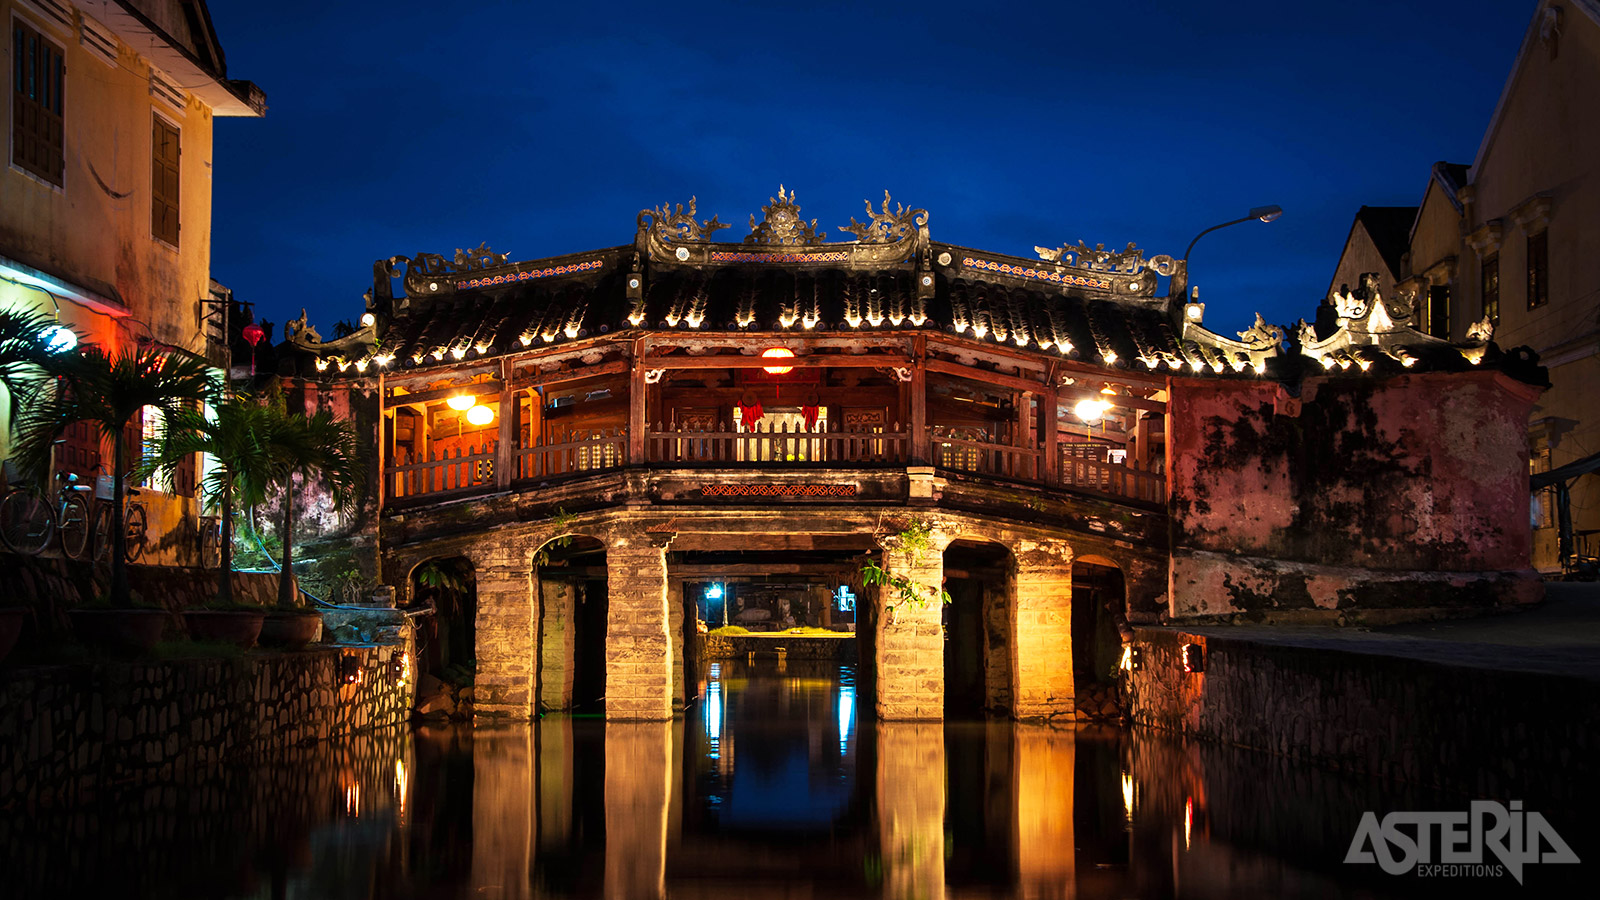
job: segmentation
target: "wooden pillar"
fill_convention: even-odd
[[[901,600],[896,588],[887,585],[876,588],[876,637],[874,650],[877,684],[876,708],[880,720],[942,720],[944,709],[944,672],[942,611],[943,553],[945,542],[941,537],[917,554],[886,547],[883,553],[883,568],[890,577],[904,576],[926,600],[919,605]],[[887,608],[891,603],[894,607],[892,614]]]
[[[673,535],[637,532],[620,535],[607,545],[607,582],[608,622],[606,652],[606,718],[626,720],[668,720],[672,719],[673,651],[669,628],[665,550]]]
[[[513,469],[516,459],[514,451],[517,420],[519,409],[516,392],[512,388],[512,366],[508,360],[501,359],[500,376],[502,383],[499,404],[497,441],[495,463],[496,485],[502,489],[509,488],[513,475]]]
[[[1013,715],[1018,718],[1069,716],[1075,711],[1072,620],[1072,549],[1064,541],[1022,541],[1015,547],[1014,608],[1012,644],[1016,682],[1013,691]]]
[[[1138,419],[1135,428],[1135,445],[1133,461],[1135,468],[1147,471],[1150,467],[1150,414],[1141,411],[1137,413]]]
[[[1060,433],[1058,424],[1059,390],[1053,374],[1047,387],[1040,397],[1040,409],[1038,417],[1039,441],[1041,455],[1040,478],[1047,484],[1056,484],[1059,461],[1059,441]]]
[[[1022,449],[1037,449],[1038,444],[1034,439],[1034,415],[1032,411],[1033,392],[1021,391],[1017,393],[1016,406],[1016,432],[1014,444]],[[1036,460],[1031,462],[1025,457],[1019,459],[1018,470],[1010,473],[1014,477],[1023,477],[1034,481],[1040,475]]]
[[[646,395],[647,387],[643,359],[645,342],[641,339],[634,342],[631,362],[629,390],[628,447],[627,464],[632,465],[640,465],[645,462],[646,404]]]
[[[927,383],[925,363],[926,351],[926,337],[918,334],[913,340],[912,378],[910,384],[911,415],[910,428],[910,463],[914,465],[929,465],[931,460],[931,439],[927,416]]]

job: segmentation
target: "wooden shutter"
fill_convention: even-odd
[[[83,483],[92,483],[92,478],[101,472],[101,439],[98,426],[89,422],[77,422],[68,426],[63,435],[63,443],[56,448],[56,472],[77,474]]]
[[[63,123],[64,59],[61,49],[19,19],[13,19],[12,161],[19,167],[55,185],[63,185],[64,157]]]
[[[171,485],[172,492],[177,496],[188,497],[196,497],[196,458],[194,453],[184,457],[174,470]]]
[[[180,134],[179,129],[158,116],[152,115],[152,236],[175,246],[179,244],[179,174]]]

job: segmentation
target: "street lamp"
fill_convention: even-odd
[[[1264,223],[1269,223],[1281,217],[1283,211],[1281,207],[1276,205],[1269,205],[1261,207],[1252,208],[1245,217],[1221,223],[1210,227],[1197,234],[1187,247],[1182,259],[1187,260],[1194,245],[1202,237],[1211,232],[1219,229],[1253,220],[1258,220]]]

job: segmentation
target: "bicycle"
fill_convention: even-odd
[[[19,481],[11,481],[11,489],[0,501],[0,542],[14,552],[35,557],[45,550],[53,537],[57,537],[64,556],[74,560],[81,558],[87,546],[89,535],[89,506],[81,493],[92,489],[77,483],[77,474],[56,473],[57,489],[47,494]]]
[[[221,564],[222,548],[222,521],[220,516],[201,516],[198,520],[198,530],[197,541],[201,566],[205,568],[219,568]]]
[[[142,491],[130,485],[125,488],[126,497],[124,511],[125,560],[130,563],[138,562],[145,549],[148,526],[146,511],[142,503],[134,498]],[[100,503],[95,519],[94,540],[94,561],[101,563],[109,561],[111,550],[111,534],[112,506],[110,502]]]

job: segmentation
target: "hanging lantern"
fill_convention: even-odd
[[[757,422],[765,415],[758,396],[754,390],[745,390],[739,401],[740,420],[743,427],[748,430],[754,430]]]
[[[265,330],[259,325],[253,321],[242,328],[242,336],[247,343],[254,349],[265,336]]]
[[[74,349],[78,343],[78,335],[70,329],[59,324],[53,324],[43,330],[38,338],[43,342],[45,350],[52,354],[60,354]]]
[[[775,347],[764,350],[761,354],[762,358],[768,359],[794,358],[793,350],[781,347]],[[765,366],[762,370],[773,375],[780,375],[790,373],[793,367],[789,366]]]
[[[1113,404],[1109,398],[1115,396],[1115,391],[1107,385],[1100,390],[1101,397],[1080,400],[1074,407],[1074,414],[1088,425],[1102,420]]]
[[[485,426],[491,423],[494,418],[494,411],[489,407],[482,405],[475,405],[470,408],[466,414],[467,421],[471,424],[477,426]]]
[[[465,411],[470,410],[476,407],[476,398],[467,392],[449,397],[446,402],[449,408],[456,411]]]

